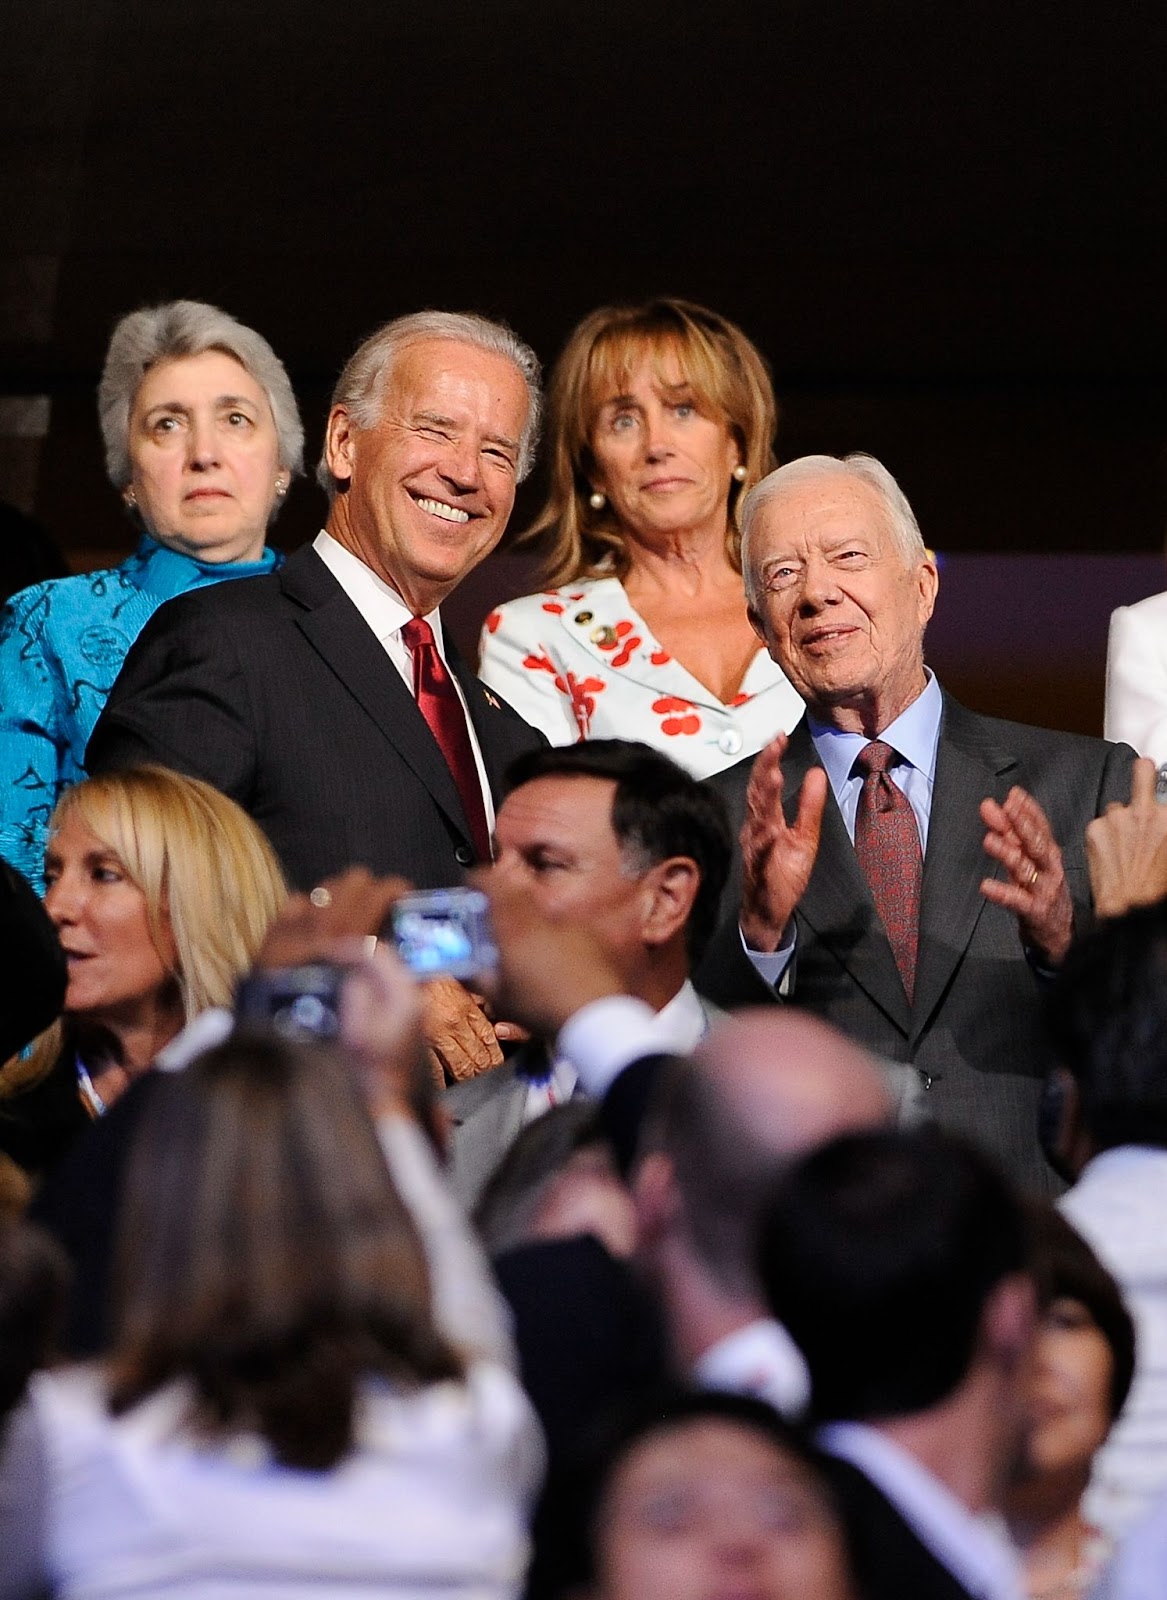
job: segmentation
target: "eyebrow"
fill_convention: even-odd
[[[226,394],[217,396],[213,402],[216,408],[231,406],[247,406],[258,410],[258,403],[250,397]],[[176,401],[160,402],[150,407],[145,414],[148,418],[158,412],[172,412],[189,415],[192,408],[182,402]]]
[[[428,411],[414,413],[413,420],[415,424],[422,423],[456,431],[463,426],[458,420],[441,414]],[[516,452],[519,447],[518,441],[510,436],[496,433],[482,435],[486,442],[503,445]]]

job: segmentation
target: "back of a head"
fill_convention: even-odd
[[[739,1013],[719,1023],[691,1058],[672,1061],[663,1077],[644,1138],[644,1150],[660,1150],[671,1162],[690,1246],[726,1291],[742,1296],[757,1294],[755,1228],[777,1179],[791,1161],[823,1141],[849,1129],[876,1126],[891,1119],[891,1105],[877,1068],[866,1053],[828,1024],[796,1010],[772,1007]]]
[[[1020,1202],[986,1156],[957,1137],[929,1128],[909,1133],[875,1132],[847,1135],[811,1153],[780,1180],[762,1225],[759,1264],[767,1299],[804,1354],[812,1378],[812,1413],[820,1420],[875,1420],[922,1412],[949,1397],[972,1367],[985,1307],[993,1290],[1004,1278],[1027,1269],[1026,1233]]]
[[[251,1427],[267,1438],[279,1459],[294,1466],[331,1467],[351,1445],[357,1381],[375,1371],[409,1385],[460,1371],[433,1325],[424,1257],[413,1224],[393,1185],[348,1057],[335,1050],[258,1033],[238,1035],[157,1084],[134,1142],[119,1230],[120,1309],[112,1368],[113,1407],[122,1411],[175,1378],[187,1378],[195,1386],[197,1421],[212,1431]]]
[[[1072,950],[1049,1000],[1048,1014],[1055,1042],[1078,1087],[1082,1116],[1095,1147],[1104,1149],[1126,1144],[1167,1146],[1167,902],[1159,902],[1104,922]]]

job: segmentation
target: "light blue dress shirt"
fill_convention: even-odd
[[[926,689],[877,737],[896,751],[897,759],[889,769],[889,775],[909,800],[919,830],[922,856],[926,851],[943,705],[942,694],[934,674],[928,671]],[[852,843],[863,777],[852,771],[857,755],[871,742],[864,734],[843,732],[817,721],[808,711],[808,729]],[[751,962],[764,981],[776,987],[783,977],[796,944],[795,924],[792,918],[782,944],[772,954],[745,949]]]

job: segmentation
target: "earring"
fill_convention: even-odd
[[[124,496],[124,502],[128,510],[135,510],[137,505],[135,492],[132,488],[128,488]]]
[[[743,464],[739,463],[732,471],[733,478],[739,483],[744,482],[747,476],[747,467]]]
[[[276,479],[275,488],[275,492],[277,496],[281,498],[286,495],[288,487],[287,481],[282,479]]]
[[[591,509],[598,512],[603,509],[606,503],[606,496],[601,492],[597,490],[592,492],[589,498],[589,504]]]

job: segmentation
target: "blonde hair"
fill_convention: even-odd
[[[739,327],[717,313],[682,299],[660,298],[639,306],[605,306],[591,313],[574,329],[552,373],[548,395],[551,485],[548,498],[533,524],[519,537],[518,544],[534,543],[549,535],[544,579],[550,587],[597,575],[623,578],[631,566],[626,534],[607,505],[595,511],[590,504],[594,466],[590,441],[601,405],[624,386],[633,367],[648,355],[659,368],[672,357],[702,407],[714,418],[724,423],[739,447],[745,477],[728,485],[726,549],[732,565],[740,571],[740,534],[736,514],[742,495],[776,466],[773,445],[778,413],[770,375],[764,358]]]
[[[119,860],[145,897],[148,923],[156,950],[165,949],[167,921],[178,959],[173,976],[187,1023],[210,1006],[230,1006],[237,980],[252,964],[268,929],[287,897],[287,887],[275,853],[261,830],[236,803],[205,782],[156,766],[143,766],[91,777],[65,792],[52,815],[49,837],[70,817],[77,817]],[[0,1095],[25,1089],[48,1073],[62,1043],[59,1021],[37,1039],[26,1058],[15,1058],[0,1071]]]

